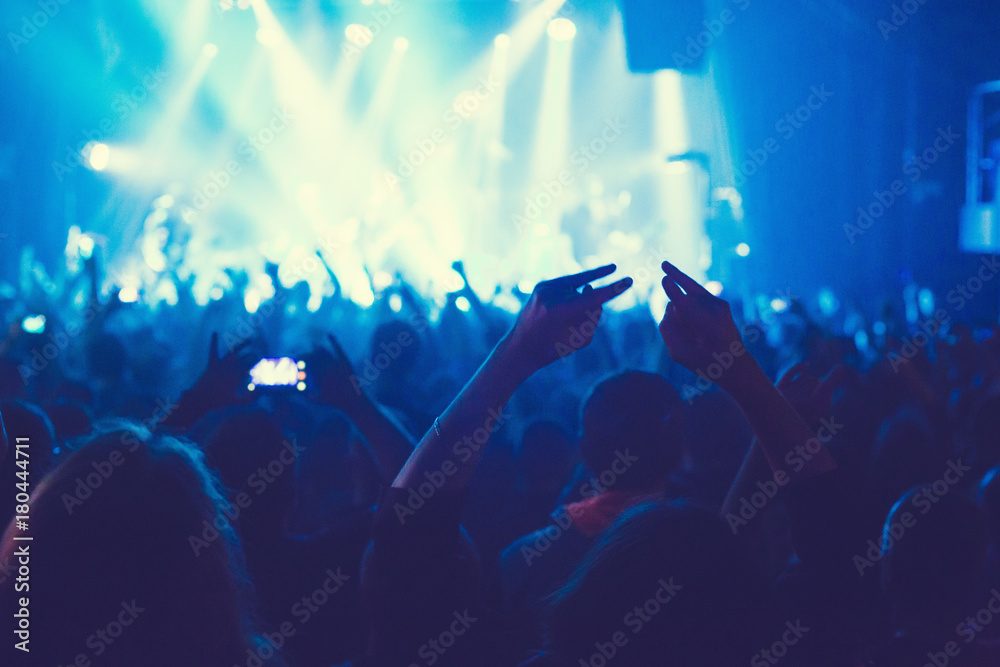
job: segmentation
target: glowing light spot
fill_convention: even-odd
[[[257,312],[261,302],[261,296],[259,291],[254,288],[250,288],[246,290],[244,297],[244,305],[248,313],[253,314]]]
[[[736,251],[737,255],[743,257],[747,257],[750,253],[750,248],[748,244],[744,243],[737,244]]]
[[[704,285],[708,291],[715,296],[721,295],[723,291],[723,286],[721,282],[717,281],[709,281]]]
[[[89,259],[91,257],[94,247],[94,240],[89,236],[85,235],[81,235],[79,239],[79,246],[80,256],[85,259]]]
[[[39,314],[39,315],[28,316],[23,319],[22,323],[22,327],[25,332],[36,334],[44,331],[46,319],[44,315]]]
[[[511,42],[510,38],[507,34],[501,33],[495,37],[494,42],[496,49],[505,49],[509,48]]]
[[[404,52],[408,49],[409,45],[409,40],[403,37],[398,37],[394,42],[394,49],[398,52]]]
[[[169,194],[165,194],[153,201],[154,208],[162,208],[167,209],[173,206],[175,202],[175,200],[173,196]]]
[[[123,303],[134,303],[139,300],[139,296],[137,288],[131,286],[121,287],[119,294],[119,300]]]
[[[549,37],[556,41],[567,41],[571,40],[575,37],[577,30],[576,25],[570,20],[566,18],[557,18],[548,23],[547,32]]]
[[[107,166],[110,156],[110,149],[105,143],[93,143],[87,153],[87,157],[88,163],[93,170],[98,171],[104,170]]]
[[[217,54],[218,50],[217,46],[211,43],[206,43],[203,48],[203,53],[206,57],[210,58],[214,58]]]
[[[298,366],[296,367],[303,370],[306,366],[306,362],[301,360],[299,360],[296,365]]]
[[[350,24],[345,29],[345,35],[348,40],[355,45],[361,47],[365,47],[369,45],[373,39],[373,34],[371,30],[362,24]]]
[[[393,278],[390,274],[384,271],[376,271],[372,278],[372,282],[375,289],[384,290],[392,284]]]
[[[402,300],[399,294],[392,294],[389,298],[389,306],[392,311],[397,313],[401,311],[402,307]]]
[[[267,46],[272,46],[278,42],[278,34],[275,30],[266,28],[259,28],[256,32],[255,36],[257,41],[261,44]]]
[[[464,296],[460,296],[456,299],[455,303],[458,309],[463,312],[467,312],[471,309],[471,305],[468,299]]]
[[[783,299],[779,298],[773,298],[770,303],[771,308],[774,312],[779,313],[783,312],[788,309],[789,303]]]

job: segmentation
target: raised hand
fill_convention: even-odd
[[[612,274],[616,269],[614,263],[584,272],[538,283],[521,311],[509,336],[512,351],[526,365],[523,369],[530,373],[590,344],[603,310],[603,304],[627,290],[633,284],[630,277],[623,278],[609,285],[594,289],[589,283]]]
[[[745,356],[745,348],[727,302],[713,295],[696,281],[665,260],[661,266],[666,274],[662,281],[663,288],[670,300],[659,326],[659,330],[672,359],[694,372],[704,372],[713,364],[719,365],[723,370],[727,370]]]
[[[213,409],[240,402],[245,397],[241,390],[246,386],[248,373],[253,363],[250,353],[251,340],[242,341],[225,354],[219,352],[218,333],[213,331],[209,348],[208,362],[205,371],[192,388],[193,392],[206,402],[206,409]]]
[[[322,402],[348,411],[363,399],[363,390],[349,358],[333,335],[329,334],[328,339],[332,351],[320,347],[313,351],[312,368],[313,385],[316,390],[316,398]]]

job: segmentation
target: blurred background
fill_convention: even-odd
[[[975,275],[992,246],[1000,136],[1000,93],[969,97],[977,86],[1000,78],[1000,1],[727,0],[657,3],[634,0],[220,0],[155,1],[7,0],[0,9],[4,38],[0,54],[0,279],[13,285],[27,273],[49,277],[78,270],[98,246],[108,267],[108,291],[153,304],[176,302],[177,281],[193,280],[193,298],[203,304],[239,289],[250,312],[274,293],[269,261],[286,287],[305,280],[311,309],[337,290],[363,308],[399,273],[427,298],[440,300],[467,282],[481,299],[514,311],[520,303],[509,294],[545,278],[614,260],[637,279],[637,287],[613,307],[645,305],[662,315],[658,260],[668,256],[713,287],[749,299],[788,292],[831,309],[843,302],[873,314],[890,302],[900,312],[916,294],[927,313]],[[996,322],[1000,281],[985,280],[961,317]],[[461,260],[467,276],[458,276],[451,266]]]

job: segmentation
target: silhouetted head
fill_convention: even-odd
[[[960,494],[940,488],[940,482],[918,486],[904,494],[891,509],[883,528],[881,569],[883,589],[897,608],[927,620],[949,622],[960,616],[977,584],[981,583],[988,544],[988,529],[985,513],[974,501]]]
[[[581,419],[580,449],[584,462],[592,474],[599,477],[608,470],[615,473],[613,488],[617,490],[650,490],[663,485],[681,459],[684,433],[683,404],[677,392],[661,375],[641,371],[628,371],[603,380],[595,385],[584,400]]]
[[[598,644],[617,643],[614,663],[639,667],[671,665],[728,665],[746,662],[756,649],[760,631],[756,624],[765,616],[761,582],[753,575],[731,532],[713,515],[686,507],[647,503],[628,510],[590,550],[568,583],[553,599],[547,626],[548,646],[561,666],[588,663]]]
[[[242,555],[237,538],[220,513],[222,498],[196,447],[122,423],[108,425],[35,487],[31,497],[30,544],[14,540],[24,533],[11,523],[0,546],[0,563],[16,562],[18,550],[30,547],[31,587],[31,651],[38,664],[60,664],[80,653],[92,654],[101,648],[101,661],[110,664],[179,664],[213,666],[243,662],[251,637]],[[21,593],[15,591],[13,577],[0,583],[0,609],[10,619]]]
[[[260,410],[246,410],[231,414],[215,429],[206,442],[205,453],[211,467],[218,470],[220,478],[231,499],[244,492],[253,500],[245,516],[259,517],[265,514],[280,518],[287,512],[293,502],[295,470],[298,452],[294,445],[287,439],[273,416]]]

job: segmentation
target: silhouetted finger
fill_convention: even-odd
[[[576,274],[566,276],[549,281],[547,283],[557,286],[567,286],[575,289],[581,286],[609,275],[613,273],[617,268],[615,264],[610,264]]]
[[[661,266],[665,273],[681,286],[686,294],[698,294],[711,296],[711,293],[699,283],[667,261],[663,261]]]
[[[590,305],[601,305],[622,294],[632,286],[634,280],[630,277],[626,277],[606,286],[598,288],[592,288],[584,294]]]
[[[684,295],[682,291],[672,278],[668,275],[662,279],[661,283],[665,292],[672,303],[680,300]]]
[[[333,334],[328,334],[328,339],[339,363],[348,363],[348,357],[336,338]]]

